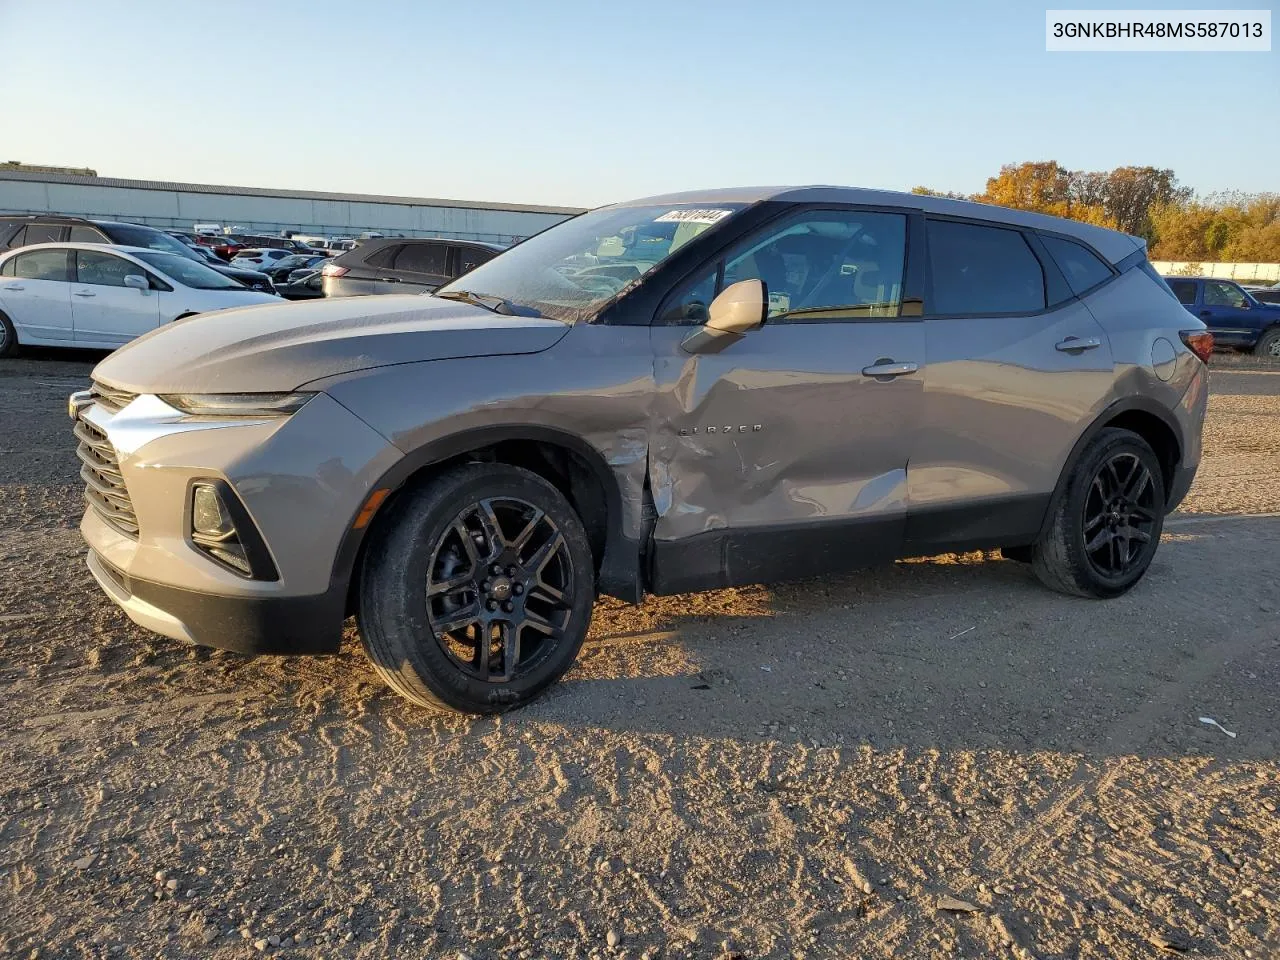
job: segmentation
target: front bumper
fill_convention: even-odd
[[[110,565],[91,549],[87,559],[88,568],[104,592],[137,624],[160,635],[188,643],[232,651],[247,655],[280,654],[298,655],[337,653],[341,640],[345,596],[338,590],[312,596],[253,597],[206,594],[131,577]]]
[[[137,623],[167,638],[249,654],[322,653],[338,649],[344,620],[350,570],[339,558],[350,557],[354,520],[379,479],[402,457],[397,449],[334,400],[321,393],[289,418],[211,421],[185,417],[152,396],[142,395],[114,413],[97,403],[78,414],[107,436],[118,458],[118,467],[136,515],[137,535],[132,537],[91,505],[82,519],[81,532],[89,547],[88,567],[104,592]],[[225,481],[239,498],[278,572],[278,580],[254,580],[221,565],[194,544],[189,531],[191,483],[202,478]]]

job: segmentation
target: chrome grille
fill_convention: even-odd
[[[94,400],[105,409],[112,412],[117,412],[136,398],[136,394],[107,385],[97,381],[92,381],[90,392]]]
[[[80,415],[75,422],[74,433],[78,440],[77,455],[82,462],[80,474],[86,485],[85,492],[86,501],[104,521],[128,536],[136,538],[139,530],[136,515],[121,472],[116,453],[105,433]]]

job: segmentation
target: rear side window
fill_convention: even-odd
[[[370,254],[365,260],[367,266],[378,268],[390,268],[396,256],[402,248],[402,245],[391,244]]]
[[[1066,278],[1072,292],[1078,295],[1110,278],[1113,274],[1109,267],[1093,253],[1081,244],[1063,238],[1042,234],[1041,240]]]
[[[107,242],[107,237],[95,228],[76,225],[71,228],[69,240],[74,243],[80,242],[85,243],[100,243]]]
[[[426,244],[406,244],[394,262],[394,270],[443,276],[447,274],[447,247],[442,244],[428,243]]]
[[[1187,305],[1194,305],[1196,298],[1196,283],[1189,281],[1167,280],[1166,283],[1180,303]]]
[[[57,242],[61,240],[64,228],[61,224],[41,224],[35,223],[27,225],[24,244],[29,245],[40,243]]]
[[[931,283],[930,300],[926,312],[937,315],[983,315],[1039,312],[1046,306],[1044,269],[1023,236],[1016,230],[947,221],[930,220],[927,229]]]
[[[17,255],[14,259],[14,276],[22,278],[68,282],[70,278],[68,267],[68,251],[64,249],[50,249],[33,251]]]
[[[468,247],[456,247],[456,264],[458,276],[464,274],[493,258],[496,252],[480,248]]]

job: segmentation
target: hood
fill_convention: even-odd
[[[161,327],[120,348],[96,366],[93,378],[134,393],[215,393],[291,391],[313,380],[380,366],[430,360],[542,352],[556,343],[569,329],[566,324],[550,319],[499,315],[477,306],[420,295],[382,295],[271,304],[206,313]]]

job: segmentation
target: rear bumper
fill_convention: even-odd
[[[247,655],[307,655],[336,653],[341,643],[345,598],[337,591],[311,596],[219,596],[134,578],[108,563],[94,551],[88,552],[87,566],[103,591],[138,625],[164,636],[187,643],[232,651]]]

